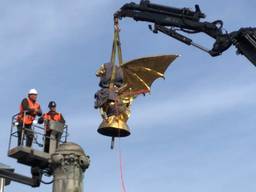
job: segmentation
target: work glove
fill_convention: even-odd
[[[42,124],[44,121],[43,117],[40,117],[38,120],[38,124]]]

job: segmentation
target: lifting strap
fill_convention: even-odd
[[[118,57],[119,67],[122,63],[122,54],[120,38],[119,34],[120,30],[118,20],[118,18],[114,18],[114,38],[112,48],[111,58],[112,70],[110,85],[110,88],[113,88],[114,84],[115,77],[116,73],[115,60],[116,62],[116,51],[118,55]]]

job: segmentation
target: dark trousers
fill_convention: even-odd
[[[45,139],[44,148],[44,152],[49,153],[50,138],[51,132],[50,130],[47,130],[45,134]]]
[[[49,153],[50,148],[50,144],[51,140],[56,140],[57,142],[56,141],[56,146],[55,146],[57,149],[59,142],[59,141],[61,137],[61,135],[57,135],[53,138],[51,138],[51,134],[52,132],[51,130],[47,130],[45,134],[45,139],[44,148],[44,152]]]
[[[23,124],[21,123],[17,126],[18,140],[18,145],[19,147],[22,143],[23,144],[22,138],[24,141],[24,137],[26,140],[26,145],[27,147],[31,147],[32,145],[33,140],[34,136],[34,133],[31,127],[33,125],[24,125],[24,130],[23,128]],[[23,132],[23,139],[22,137],[22,131]]]

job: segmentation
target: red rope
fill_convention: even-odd
[[[119,150],[118,148],[119,152],[119,157],[120,171],[121,186],[121,191],[124,192],[126,192],[126,190],[123,174],[123,168],[122,155],[120,147],[120,136],[119,138]]]

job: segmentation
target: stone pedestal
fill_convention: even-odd
[[[86,155],[82,148],[78,145],[74,143],[66,143],[59,145],[59,146],[55,153],[52,154],[51,157],[50,163],[52,167],[54,180],[53,185],[53,192],[83,192],[83,174],[85,171],[89,166],[90,161],[89,156]]]

